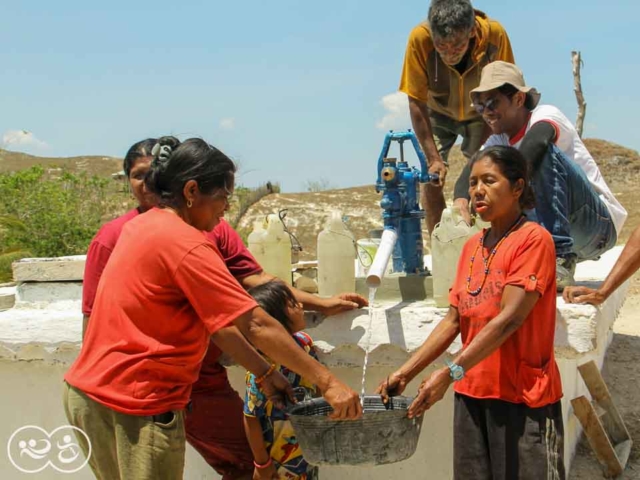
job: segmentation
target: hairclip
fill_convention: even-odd
[[[160,143],[156,143],[152,149],[151,152],[152,155],[160,160],[167,161],[170,157],[172,152],[172,148],[168,145],[161,145]]]

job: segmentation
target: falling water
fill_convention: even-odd
[[[373,327],[373,304],[377,288],[369,288],[369,296],[368,300],[369,304],[369,321],[367,333],[367,339],[365,345],[365,354],[363,366],[362,382],[361,399],[361,403],[364,408],[365,386],[366,373],[367,367],[370,347],[372,331]]]

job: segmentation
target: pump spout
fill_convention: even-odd
[[[384,276],[390,258],[392,254],[398,237],[395,229],[390,228],[386,228],[383,232],[379,246],[372,264],[370,268],[366,279],[366,283],[369,288],[378,288],[380,285]]]

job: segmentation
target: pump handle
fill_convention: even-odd
[[[427,160],[414,132],[410,130],[407,131],[395,132],[391,130],[385,136],[382,149],[378,159],[377,178],[376,185],[381,184],[381,174],[383,167],[384,161],[388,154],[391,142],[396,141],[401,145],[401,153],[403,153],[403,142],[409,140],[412,144],[417,155],[420,165],[420,183],[437,182],[439,177],[436,175],[429,174]]]
[[[427,182],[439,183],[439,175],[438,173],[430,174],[432,173],[427,173]]]

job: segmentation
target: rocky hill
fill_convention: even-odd
[[[287,224],[291,232],[295,234],[303,248],[300,259],[314,259],[316,255],[316,239],[331,211],[335,209],[340,210],[348,219],[348,224],[357,239],[368,237],[368,231],[382,226],[381,210],[379,206],[380,196],[371,185],[317,192],[273,194],[265,197],[249,209],[238,224],[238,230],[245,234],[251,230],[253,221],[283,209],[287,210]],[[586,144],[599,166],[603,175],[613,192],[629,212],[629,218],[618,243],[623,243],[640,221],[640,155],[635,151],[603,140],[586,139]],[[445,193],[447,199],[451,198],[453,184],[459,173],[462,166],[462,155],[457,147],[450,156],[450,168]],[[372,168],[368,178],[353,179],[353,183],[373,181],[375,176],[375,168],[372,162]]]

